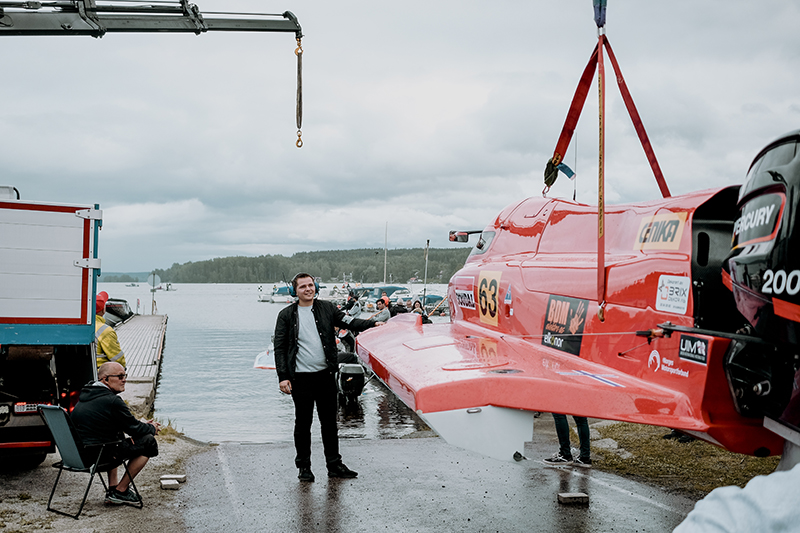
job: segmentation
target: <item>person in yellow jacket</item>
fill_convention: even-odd
[[[124,368],[126,365],[124,354],[115,331],[111,326],[105,323],[104,315],[106,302],[109,298],[107,292],[102,291],[96,295],[96,315],[95,328],[96,350],[96,361],[98,369],[103,363],[110,362],[115,362],[121,364]]]

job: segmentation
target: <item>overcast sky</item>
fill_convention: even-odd
[[[382,247],[387,221],[389,248],[446,246],[449,229],[482,229],[506,205],[541,193],[543,168],[552,153],[579,78],[597,40],[591,0],[370,2],[317,0],[197,0],[201,11],[295,12],[305,32],[303,149],[295,148],[295,42],[292,34],[109,34],[100,40],[87,37],[0,37],[0,184],[15,185],[26,200],[66,203],[99,203],[105,214],[99,247],[104,272],[144,271],[173,264],[232,255],[291,254],[298,251]],[[606,31],[673,194],[742,182],[752,158],[770,139],[800,126],[800,3],[784,0],[655,1],[609,0]],[[658,198],[659,192],[612,77],[607,80],[606,201],[620,203]],[[566,162],[577,169],[577,201],[596,203],[597,149],[597,96],[591,92],[580,123]],[[571,197],[573,184],[561,176],[550,196]]]

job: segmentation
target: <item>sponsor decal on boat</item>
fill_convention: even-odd
[[[454,290],[456,298],[456,304],[460,306],[463,309],[475,310],[476,308],[474,293],[475,289],[474,277],[468,276],[457,276],[454,281],[455,286]]]
[[[687,215],[687,212],[680,212],[657,215],[649,217],[642,221],[636,236],[636,241],[634,245],[634,250],[677,250],[679,247]]]
[[[659,279],[656,298],[656,310],[684,314],[687,312],[691,283],[689,277],[683,276],[661,275]]]
[[[675,360],[664,357],[661,357],[660,353],[656,350],[652,350],[648,359],[648,368],[651,368],[655,372],[663,372],[682,377],[688,377],[689,372],[681,368],[675,366]]]
[[[703,364],[707,363],[708,340],[688,335],[681,335],[680,340],[679,357],[683,359]]]
[[[542,344],[575,355],[579,355],[588,307],[586,300],[554,295],[550,295],[543,330]]]
[[[458,289],[455,289],[456,299],[457,303],[461,308],[475,310],[474,292],[470,291],[466,291]]]
[[[478,298],[480,321],[489,325],[497,326],[498,322],[498,315],[501,271],[482,271],[479,276],[478,289]]]

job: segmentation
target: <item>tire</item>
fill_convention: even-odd
[[[23,471],[32,470],[39,466],[47,457],[47,453],[38,453],[36,454],[17,455],[13,457],[4,457],[0,458],[0,470],[5,472],[18,471]]]

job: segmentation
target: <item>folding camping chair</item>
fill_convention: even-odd
[[[119,443],[119,441],[93,446],[86,446],[87,450],[98,448],[97,456],[92,464],[87,465],[80,452],[84,447],[65,409],[58,406],[48,405],[39,405],[38,410],[44,421],[50,430],[62,460],[52,466],[59,470],[48,501],[47,510],[77,519],[82,511],[96,473],[110,470],[113,463],[106,462],[100,463],[103,449],[107,446]],[[77,513],[73,515],[53,508],[51,504],[61,475],[64,470],[90,474],[90,478]],[[140,509],[144,506],[141,497],[131,478],[131,486],[138,497],[139,503],[134,506]],[[101,483],[107,492],[108,487],[100,474]],[[122,463],[128,474],[127,460]]]

